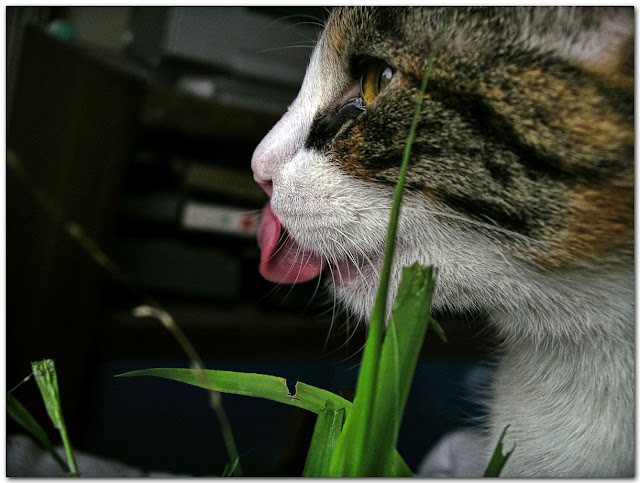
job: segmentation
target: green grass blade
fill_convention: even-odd
[[[55,428],[60,430],[63,424],[63,419],[60,404],[57,379],[54,362],[50,359],[46,359],[41,361],[31,363],[33,372],[39,389],[41,393],[49,416]]]
[[[345,409],[341,408],[336,410],[325,408],[319,412],[302,476],[305,477],[324,477],[329,476],[329,469],[331,457],[337,440],[342,430],[343,423],[345,418]]]
[[[369,438],[367,441],[366,454],[361,467],[355,468],[352,464],[353,457],[348,446],[349,440],[344,437],[339,453],[334,452],[332,460],[332,476],[381,476],[412,476],[404,461],[396,456],[395,448],[402,416],[405,407],[423,339],[431,320],[430,315],[431,298],[434,286],[434,270],[430,267],[423,267],[416,263],[410,267],[405,267],[390,321],[383,344],[379,364],[381,368],[376,388],[371,416],[367,421]],[[351,413],[357,410],[355,403]]]
[[[443,342],[448,342],[447,338],[443,329],[438,322],[434,318],[430,316],[429,321],[429,327],[431,327],[436,333]]]
[[[239,457],[236,457],[234,461],[227,464],[222,474],[221,473],[221,477],[229,477],[233,475],[237,468],[239,463]]]
[[[395,250],[397,228],[402,202],[404,186],[413,144],[424,97],[435,59],[448,24],[453,13],[453,7],[449,7],[442,26],[435,41],[422,81],[410,129],[404,151],[399,175],[395,190],[388,228],[383,263],[381,270],[380,281],[372,316],[371,324],[379,325],[379,331],[381,335],[386,313],[387,297],[388,289]]]
[[[301,383],[296,384],[296,394],[290,395],[285,378],[269,375],[212,370],[202,370],[162,368],[156,368],[129,372],[116,377],[148,376],[159,377],[189,384],[206,389],[241,395],[263,398],[302,408],[318,414],[326,406],[335,409],[343,407],[348,410],[351,406],[351,402],[331,392]]]
[[[432,267],[423,267],[416,263],[410,267],[405,267],[383,346],[379,367],[386,369],[380,371],[374,405],[374,414],[370,424],[371,440],[368,447],[369,453],[377,456],[371,459],[371,474],[380,475],[392,475],[393,471],[392,451],[396,446],[400,425],[422,344],[430,319],[429,313],[434,281]]]
[[[53,445],[45,431],[30,413],[11,393],[7,393],[7,411],[10,417],[22,426],[26,430],[50,453],[54,460],[58,463],[65,473],[70,473],[69,467],[54,449]]]
[[[316,407],[326,407],[333,410],[343,408],[347,414],[352,408],[352,402],[345,399],[338,395],[326,390],[300,382],[297,382],[296,387],[295,397],[302,401],[304,401],[306,405]],[[305,407],[307,409],[317,413],[318,412]]]
[[[382,334],[374,335],[378,331],[370,328],[357,383],[356,395],[353,405],[337,443],[331,460],[330,471],[331,476],[338,477],[353,477],[372,476],[367,469],[367,461],[371,461],[371,456],[367,451],[367,445],[370,441],[369,424],[372,419],[378,369],[378,363],[380,356],[382,340]]]
[[[508,453],[504,454],[503,451],[503,442],[506,432],[510,425],[507,425],[504,429],[499,439],[491,459],[487,468],[484,473],[484,477],[498,477],[502,471],[508,460],[515,448],[515,445]]]
[[[409,392],[425,333],[433,320],[430,316],[431,300],[435,282],[435,270],[431,267],[424,267],[415,262],[412,266],[403,268],[403,274],[394,306],[390,323],[390,329],[384,342],[381,363],[381,367],[397,369],[393,371],[384,371],[381,375],[382,389],[395,390],[399,404],[395,409],[401,412],[404,408]]]
[[[71,476],[79,476],[63,416],[54,361],[50,359],[46,359],[41,361],[31,363],[33,373],[47,410],[49,416],[54,426],[60,433],[66,454]]]

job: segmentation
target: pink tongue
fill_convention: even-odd
[[[294,240],[289,236],[280,238],[282,226],[271,209],[269,201],[263,210],[262,217],[257,236],[261,252],[259,271],[264,278],[270,281],[280,283],[295,283],[308,281],[318,276],[324,267],[324,259],[303,252]]]

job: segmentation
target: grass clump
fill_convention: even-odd
[[[7,411],[10,417],[20,424],[26,430],[50,453],[52,457],[69,476],[80,476],[76,464],[75,459],[65,424],[62,410],[54,360],[46,359],[41,361],[31,363],[32,369],[32,374],[35,378],[48,414],[51,421],[60,434],[67,459],[65,462],[55,450],[53,445],[46,432],[25,407],[15,397],[11,392],[7,392]]]

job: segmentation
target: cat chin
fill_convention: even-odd
[[[371,316],[377,293],[379,279],[369,280],[363,280],[359,277],[347,284],[342,284],[332,281],[327,284],[334,297],[346,310],[351,315],[362,321],[368,322]],[[390,315],[399,285],[398,281],[393,280],[390,285],[387,306],[387,320]],[[446,305],[447,307],[452,304],[443,302],[450,302],[450,299],[443,298],[436,293],[432,301],[433,308],[442,308]],[[468,305],[475,305],[472,301],[467,300]]]
[[[348,279],[347,283],[333,275],[327,286],[334,297],[347,311],[351,315],[368,322],[370,318],[377,295],[379,280],[379,269],[381,264],[382,254],[377,256],[376,270],[370,270],[365,273],[359,273]],[[432,301],[432,306],[437,309],[477,309],[480,304],[477,293],[473,293],[463,280],[444,271],[445,277],[441,276],[443,271],[436,266],[436,286]],[[410,266],[418,259],[422,265],[430,265],[429,256],[424,253],[404,253],[400,251],[396,256],[396,262],[392,271],[388,292],[387,305],[387,319],[390,314],[400,283],[402,275],[402,267]]]
[[[359,320],[364,321],[368,323],[371,315],[375,298],[375,293],[367,284],[355,282],[349,285],[344,285],[331,281],[328,285],[330,291],[333,295],[336,301],[343,307],[344,307],[349,315],[355,316]]]

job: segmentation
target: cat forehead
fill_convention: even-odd
[[[574,7],[456,7],[445,35],[445,49],[450,53],[474,51],[478,54],[492,53],[499,49],[515,47],[524,51],[549,52],[579,64],[608,66],[618,62],[619,51],[634,34],[634,8]],[[441,7],[342,7],[334,9],[328,21],[325,33],[326,45],[337,57],[361,54],[375,55],[377,46],[384,53],[427,53],[444,21],[448,9]]]

